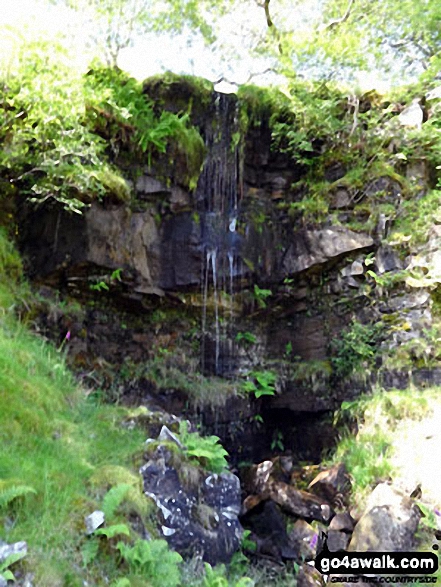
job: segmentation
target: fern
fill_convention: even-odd
[[[129,546],[121,541],[117,545],[118,549],[128,565],[131,573],[135,575],[142,576],[147,580],[152,587],[177,587],[180,583],[180,576],[179,565],[182,561],[182,557],[177,553],[170,550],[165,540],[137,540],[133,546]]]
[[[111,488],[103,498],[102,510],[104,513],[107,520],[111,519],[120,505],[124,500],[128,492],[131,488],[131,485],[122,483],[124,484],[119,484]]]
[[[16,562],[22,559],[26,554],[25,552],[16,552],[8,556],[4,561],[0,563],[0,577],[5,579],[7,581],[15,581],[15,578],[12,572],[8,568]]]
[[[213,436],[202,437],[197,433],[192,433],[188,432],[187,422],[181,422],[180,427],[180,435],[182,442],[186,448],[186,453],[191,459],[196,460],[203,466],[214,473],[220,473],[228,468],[228,464],[225,457],[229,454],[219,442],[219,437]]]
[[[130,530],[126,524],[115,524],[108,527],[104,528],[97,529],[94,533],[97,537],[98,536],[104,535],[108,540],[118,535],[123,535],[130,536]]]
[[[5,481],[4,483],[0,483],[0,509],[6,508],[8,506],[16,499],[31,494],[36,494],[36,490],[30,486],[22,485],[17,485],[7,486]]]
[[[83,566],[86,567],[92,562],[96,559],[99,549],[99,542],[96,538],[92,538],[87,541],[81,548],[81,554],[83,562]]]

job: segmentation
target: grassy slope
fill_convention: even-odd
[[[141,450],[144,436],[140,430],[128,430],[120,426],[124,411],[114,406],[101,406],[88,399],[85,391],[76,385],[64,362],[63,353],[51,347],[48,343],[29,333],[13,316],[14,305],[26,292],[26,287],[20,283],[21,262],[4,235],[0,232],[0,499],[11,486],[23,485],[33,488],[37,492],[17,499],[0,509],[0,538],[9,542],[26,539],[30,548],[25,564],[36,574],[36,584],[50,587],[83,584],[79,581],[81,558],[79,547],[84,539],[84,517],[100,505],[101,495],[106,487],[92,491],[88,481],[105,465],[127,466],[136,452]],[[94,584],[101,584],[96,576]]]

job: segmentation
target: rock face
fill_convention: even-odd
[[[314,267],[318,267],[330,261],[349,253],[357,252],[361,250],[371,248],[374,244],[373,239],[365,234],[356,233],[342,227],[330,227],[325,229],[313,231],[307,230],[303,230],[298,232],[294,235],[294,239],[284,258],[283,267],[287,275],[298,273]]]
[[[235,460],[265,460],[271,453],[272,435],[282,434],[284,447],[301,460],[314,460],[333,443],[334,431],[329,416],[343,401],[352,400],[374,383],[405,386],[408,375],[360,365],[353,381],[336,373],[334,345],[343,331],[350,328],[352,319],[369,327],[380,320],[392,326],[381,346],[393,348],[418,338],[432,325],[431,296],[422,288],[436,281],[441,239],[435,235],[428,250],[402,260],[393,244],[384,244],[405,189],[399,181],[380,171],[355,190],[344,165],[327,157],[321,147],[307,155],[323,162],[316,181],[330,182],[325,204],[330,206],[328,215],[309,214],[299,204],[310,202],[312,193],[306,165],[273,147],[269,112],[244,132],[239,126],[238,97],[196,91],[194,85],[178,78],[169,83],[156,79],[145,85],[145,91],[156,103],[155,108],[179,112],[191,101],[191,118],[206,141],[206,157],[197,187],[190,190],[180,161],[173,161],[172,151],[142,169],[130,170],[130,159],[115,160],[125,171],[132,190],[131,203],[95,202],[81,217],[46,203],[38,208],[18,207],[19,236],[30,274],[42,287],[42,293],[53,287],[61,298],[73,296],[83,304],[83,316],[62,316],[46,311],[38,326],[42,333],[58,343],[69,330],[69,357],[80,373],[102,373],[105,391],[137,401],[152,399],[167,411],[199,417],[208,432],[221,436]],[[196,385],[181,383],[190,372],[241,382],[246,373],[273,370],[277,375],[277,394],[260,398],[235,398],[215,413],[201,408],[201,397],[214,397],[203,390],[195,400]],[[429,271],[423,279],[407,278],[407,286],[418,288],[418,295],[405,291],[403,282],[389,290],[381,284],[401,276],[401,270],[426,263]],[[427,187],[429,175],[412,162],[407,163],[408,181]],[[258,413],[263,416],[265,431],[259,428],[253,417]],[[146,362],[159,358],[157,369],[144,369]],[[130,374],[115,382],[112,370]],[[428,379],[426,370],[413,375],[417,381]],[[167,377],[172,369],[182,377]]]
[[[368,551],[387,552],[411,551],[414,545],[414,538],[421,515],[419,510],[411,498],[404,495],[392,486],[382,483],[377,486],[369,498],[365,512],[355,527],[348,550],[358,552]]]
[[[213,474],[205,474],[195,466],[180,463],[169,449],[159,446],[151,457],[140,470],[142,476],[145,495],[153,500],[157,505],[161,532],[172,548],[188,557],[199,555],[212,565],[223,562],[228,562],[239,546],[242,534],[242,529],[238,519],[240,507],[240,483],[238,478],[231,473]]]

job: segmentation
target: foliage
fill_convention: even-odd
[[[185,155],[187,166],[187,178],[181,176],[180,181],[185,180],[191,189],[195,187],[201,168],[205,152],[204,141],[195,127],[191,125],[188,112],[177,114],[164,110],[157,116],[153,102],[147,98],[143,91],[142,84],[119,70],[95,67],[88,74],[85,79],[89,113],[93,127],[108,137],[114,149],[119,150],[123,143],[142,159],[141,155],[146,153],[150,165],[153,153],[165,153],[171,146],[179,152]]]
[[[257,338],[256,337],[253,333],[246,331],[244,332],[238,332],[236,335],[236,341],[239,342],[243,342],[248,345],[252,345],[256,343],[257,342]]]
[[[274,396],[276,392],[276,388],[277,376],[275,372],[268,370],[264,371],[253,371],[248,374],[248,380],[243,383],[243,390],[247,393],[253,393],[257,399],[263,396]]]
[[[17,484],[10,482],[0,481],[0,511],[8,507],[17,499],[21,498],[30,494],[35,494],[36,492],[34,488],[29,486]]]
[[[93,44],[104,56],[109,67],[115,67],[122,50],[131,46],[138,35],[143,36],[152,32],[175,34],[187,29],[198,35],[206,42],[213,42],[215,38],[214,33],[213,20],[217,15],[221,15],[232,2],[228,0],[216,1],[201,0],[197,2],[191,1],[183,3],[175,0],[166,0],[162,2],[151,0],[65,0],[66,4],[82,14],[85,21],[92,24],[90,36]]]
[[[82,78],[71,69],[66,53],[62,47],[47,43],[32,43],[22,48],[19,69],[7,79],[3,79],[3,96],[2,105],[4,116],[0,131],[3,148],[0,158],[0,167],[13,184],[35,202],[55,200],[71,211],[80,212],[93,197],[100,198],[109,192],[104,178],[118,174],[106,161],[104,155],[105,142],[84,125],[85,109]],[[126,188],[117,195],[125,199],[129,196]]]
[[[260,308],[266,308],[267,305],[266,300],[268,298],[272,295],[272,291],[268,289],[264,289],[260,288],[256,283],[254,286],[254,296]]]
[[[132,547],[120,541],[117,545],[122,557],[128,565],[130,572],[136,575],[142,576],[147,579],[152,587],[177,587],[180,583],[180,578],[179,565],[182,561],[182,557],[177,553],[169,550],[166,540],[137,540]]]
[[[430,411],[428,397],[437,399],[438,390],[428,391],[386,391],[378,388],[372,395],[365,395],[353,402],[343,402],[337,416],[337,425],[344,423],[351,423],[348,431],[343,428],[333,460],[335,462],[344,462],[352,478],[352,498],[359,506],[363,502],[370,488],[379,482],[387,480],[393,473],[392,456],[392,446],[396,431],[396,427],[402,422],[408,420],[418,420]],[[352,433],[355,427],[357,434]]]
[[[8,581],[16,581],[12,571],[8,568],[18,561],[22,559],[26,554],[22,552],[18,552],[10,555],[4,560],[0,562],[0,577]]]
[[[339,338],[335,339],[332,344],[333,355],[331,358],[331,364],[337,377],[344,377],[350,375],[355,371],[359,371],[373,366],[378,352],[378,345],[384,335],[385,326],[381,322],[374,324],[363,324],[354,319],[349,327],[340,334]]]
[[[220,439],[216,436],[201,436],[197,433],[189,432],[187,422],[180,422],[180,430],[179,435],[181,441],[185,447],[185,453],[190,459],[199,462],[205,468],[215,473],[221,473],[229,467],[225,457],[229,455],[220,443]]]
[[[165,111],[158,115],[154,111],[152,103],[143,94],[141,84],[120,71],[96,67],[84,76],[76,72],[62,46],[47,42],[26,43],[21,49],[18,69],[6,78],[3,73],[0,106],[0,142],[3,146],[0,156],[0,169],[12,185],[34,202],[59,202],[69,211],[79,213],[95,199],[112,198],[118,201],[127,201],[130,197],[130,188],[120,172],[109,160],[106,140],[111,144],[114,158],[121,147],[130,143],[137,156],[147,153],[150,162],[153,154],[163,153],[172,148],[186,159],[188,171],[187,182],[191,188],[195,187],[204,155],[204,143],[197,130],[190,124],[188,114],[184,113],[178,115]]]
[[[108,491],[103,500],[102,509],[107,520],[113,517],[117,509],[123,501],[130,490],[132,486],[128,484],[121,483],[113,487]]]
[[[255,584],[251,578],[247,577],[241,577],[240,579],[230,582],[226,576],[226,570],[224,565],[219,565],[213,568],[212,566],[205,562],[205,576],[201,587],[253,587]]]

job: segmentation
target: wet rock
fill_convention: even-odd
[[[309,561],[314,559],[318,551],[319,539],[319,531],[303,520],[297,520],[289,534],[289,542],[296,554],[297,561]]]
[[[258,550],[260,554],[266,554],[280,560],[284,558],[292,559],[295,558],[295,553],[292,548],[286,529],[286,519],[281,512],[279,507],[272,501],[263,501],[246,515],[241,517],[241,521],[245,527],[249,528],[257,539]]]
[[[313,267],[322,265],[345,254],[373,247],[374,242],[372,238],[365,234],[357,233],[339,226],[335,226],[319,230],[301,230],[294,234],[294,239],[285,256],[283,267],[285,273],[289,275],[297,273]]]
[[[228,562],[239,546],[242,533],[242,529],[238,519],[240,508],[240,480],[232,473],[210,474],[197,467],[179,460],[176,456],[160,445],[149,459],[140,469],[145,494],[154,501],[158,509],[158,524],[163,535],[173,549],[188,557],[201,556],[204,561],[214,564],[221,562]]]
[[[258,494],[263,492],[266,488],[269,480],[274,468],[274,463],[269,460],[250,467],[244,477],[243,484],[246,491],[252,494]]]
[[[175,444],[178,448],[183,449],[183,446],[181,442],[177,436],[166,427],[168,426],[163,425],[161,429],[160,433],[157,440],[162,441],[171,442]]]
[[[320,572],[312,566],[306,564],[302,564],[299,570],[297,577],[297,587],[325,587],[325,582],[324,578]]]
[[[395,252],[390,246],[384,245],[377,250],[375,257],[375,266],[377,274],[382,274],[390,271],[399,270],[403,269],[403,265],[397,254]]]
[[[11,555],[19,555],[22,559],[27,553],[27,542],[21,541],[16,543],[10,544],[3,543],[0,547],[0,564],[7,560]]]
[[[334,530],[329,530],[327,534],[327,546],[330,552],[336,552],[342,550],[346,550],[350,541],[350,537],[346,533]]]
[[[318,520],[316,521],[326,522],[332,517],[333,513],[331,506],[322,499],[310,493],[296,489],[285,483],[272,483],[270,490],[270,498],[282,507],[289,514],[307,519]]]
[[[320,472],[310,484],[309,489],[314,493],[330,503],[334,503],[339,495],[340,499],[344,499],[345,494],[349,491],[350,485],[349,477],[345,466],[340,462],[329,469]]]
[[[392,552],[410,551],[414,546],[414,540],[421,514],[413,500],[388,484],[382,483],[376,487],[369,498],[365,511],[355,528],[348,550],[361,552],[365,551]]]
[[[351,533],[354,528],[354,521],[352,517],[347,511],[343,513],[339,513],[334,516],[330,523],[329,528],[331,530],[341,531]]]
[[[105,523],[105,513],[99,510],[97,510],[85,518],[86,532],[87,536],[91,534],[101,526]]]
[[[348,266],[343,268],[341,271],[341,275],[344,277],[355,276],[363,275],[364,271],[364,268],[362,262],[355,260],[352,264]]]
[[[334,209],[340,210],[347,209],[351,207],[353,203],[350,195],[347,189],[338,189],[332,198],[331,207]]]

